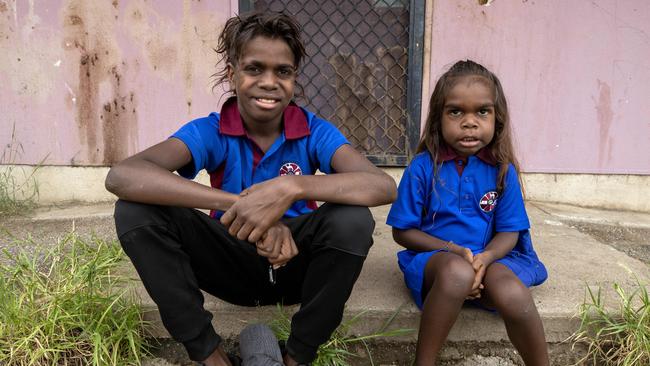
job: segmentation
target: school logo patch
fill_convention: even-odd
[[[290,175],[302,175],[302,171],[298,164],[290,162],[282,165],[279,171],[279,175],[281,176]]]
[[[491,191],[486,193],[480,198],[479,205],[482,211],[486,212],[490,212],[493,211],[496,206],[497,202],[497,199],[498,195],[496,191]]]

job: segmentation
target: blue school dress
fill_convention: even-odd
[[[419,153],[406,169],[399,185],[397,199],[393,204],[387,219],[387,225],[404,230],[414,228],[445,241],[450,241],[469,248],[475,255],[483,251],[496,232],[519,232],[518,242],[511,252],[495,262],[501,263],[513,271],[526,287],[542,284],[547,277],[546,267],[540,261],[533,248],[529,230],[530,226],[526,212],[520,186],[514,166],[510,165],[505,180],[505,186],[501,195],[496,194],[496,186],[498,167],[483,149],[478,155],[467,157],[461,176],[455,164],[465,163],[448,154],[443,154],[439,168],[438,179],[434,178],[434,165],[429,152]],[[422,308],[423,301],[422,292],[425,266],[430,257],[438,251],[419,252],[408,250],[398,252],[398,264],[404,275],[404,279],[418,307]]]

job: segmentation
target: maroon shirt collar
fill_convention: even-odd
[[[446,161],[457,160],[466,160],[465,158],[461,158],[455,151],[446,144],[442,144],[439,154],[437,158],[437,163],[441,163]],[[495,166],[497,162],[493,155],[488,148],[483,148],[475,155],[487,164]]]
[[[291,102],[285,109],[283,115],[283,122],[285,137],[287,139],[296,139],[310,135],[309,125],[305,113],[295,103]],[[226,101],[222,107],[220,117],[219,127],[222,134],[233,136],[242,136],[247,135],[239,112],[236,97],[231,97]]]

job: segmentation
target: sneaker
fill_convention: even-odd
[[[239,344],[242,361],[241,366],[284,366],[283,360],[278,341],[271,329],[267,326],[263,324],[254,324],[246,327],[241,333],[239,337]]]

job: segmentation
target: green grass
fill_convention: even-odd
[[[23,146],[15,140],[15,125],[10,142],[0,156],[0,215],[14,215],[29,211],[35,207],[39,192],[34,176],[35,173],[45,160],[44,159],[33,169],[28,173],[22,168],[14,165],[18,158],[23,152]],[[22,176],[20,179],[16,178]]]
[[[134,302],[121,277],[115,273],[124,257],[118,243],[94,239],[89,244],[72,233],[58,242],[55,247],[38,254],[12,254],[5,250],[0,266],[0,365],[138,365],[147,348],[140,306]]]
[[[359,356],[349,350],[354,345],[359,344],[363,345],[371,365],[375,365],[367,341],[380,338],[400,336],[407,335],[415,331],[414,329],[388,329],[397,315],[401,310],[401,306],[383,325],[380,329],[370,334],[357,336],[351,334],[351,329],[353,325],[360,321],[366,312],[362,312],[350,319],[342,322],[332,335],[328,342],[320,346],[317,354],[317,358],[312,362],[312,366],[350,366],[349,360]],[[290,332],[290,320],[289,316],[279,304],[276,314],[270,325],[279,340],[284,341],[288,339]]]
[[[650,300],[647,288],[637,280],[638,287],[630,292],[625,290],[619,284],[613,284],[619,304],[618,311],[613,312],[605,307],[600,288],[596,292],[587,286],[585,301],[581,306],[579,312],[581,323],[579,330],[571,336],[570,340],[575,344],[580,343],[587,345],[587,353],[577,364],[613,365],[628,366],[650,365]]]

